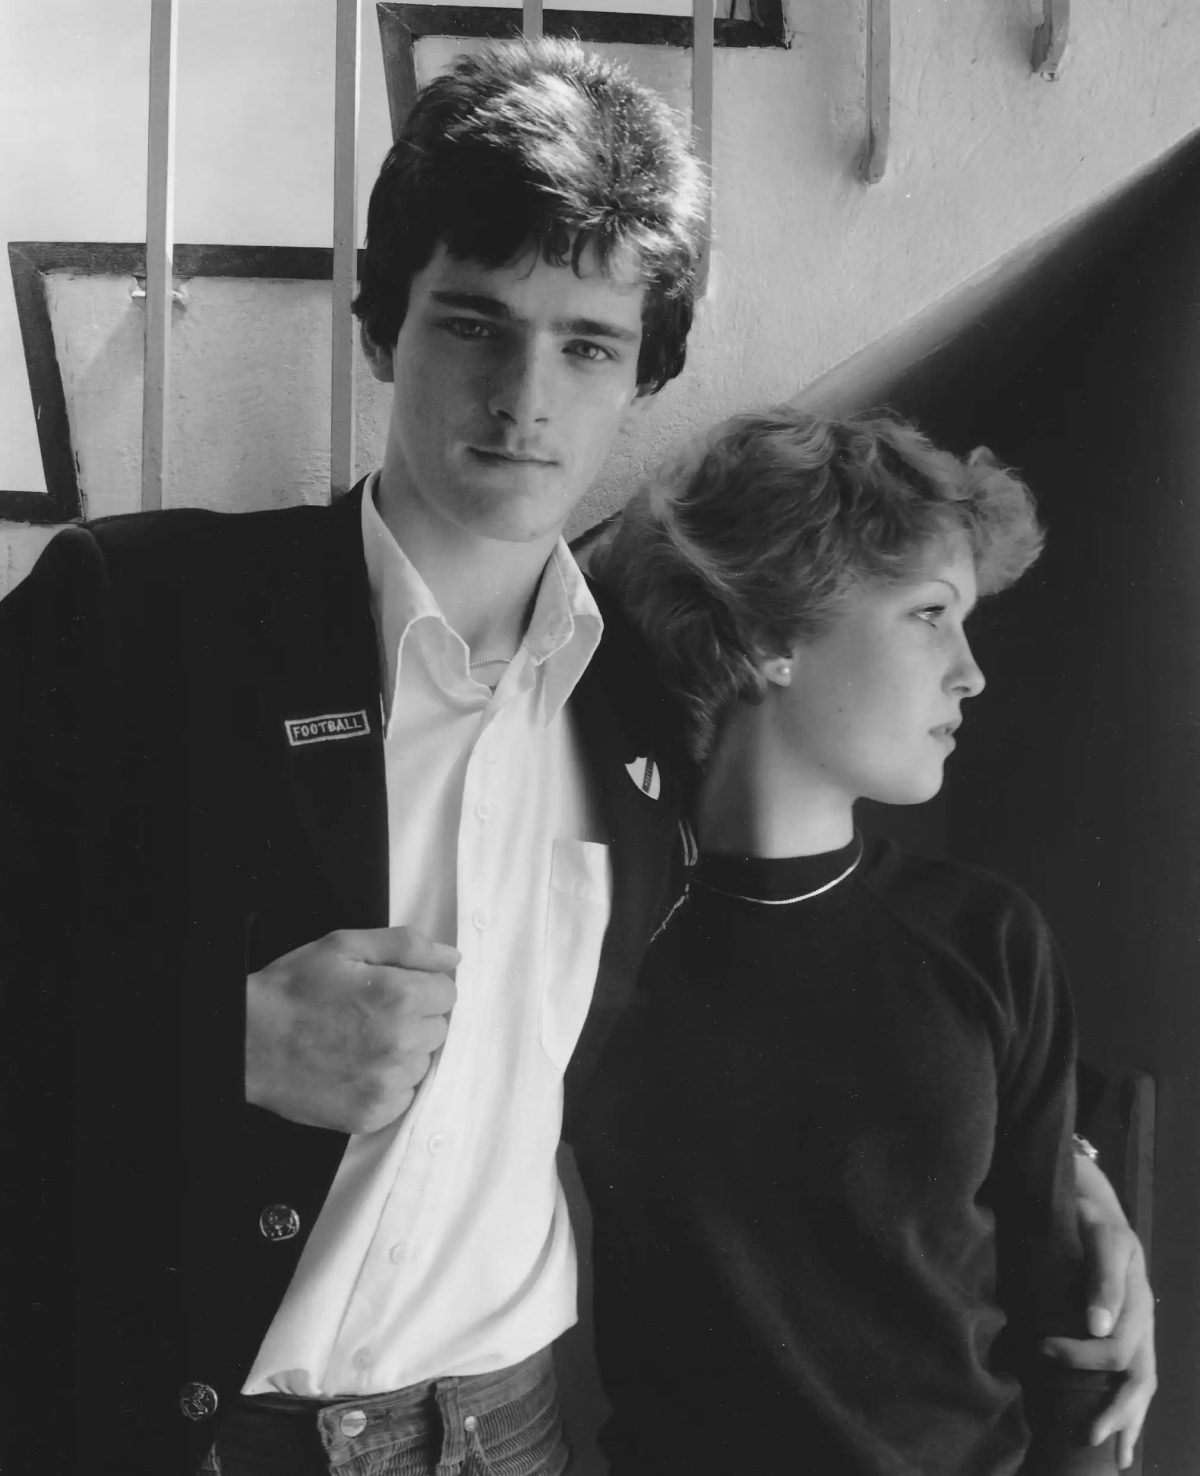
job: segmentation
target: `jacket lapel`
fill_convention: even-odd
[[[683,886],[683,849],[680,827],[685,805],[686,771],[676,747],[671,711],[647,664],[641,644],[597,592],[605,623],[605,636],[572,699],[593,791],[612,852],[613,899],[592,1006],[566,1076],[569,1096],[578,1095],[613,1024],[631,998],[641,961],[652,935]]]
[[[295,545],[286,550],[267,615],[266,676],[262,691],[264,732],[285,777],[289,802],[308,849],[312,869],[326,883],[336,927],[386,926],[388,858],[386,787],[380,711],[378,650],[362,548],[360,486],[337,502],[297,524]]]

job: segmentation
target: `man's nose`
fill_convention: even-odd
[[[496,375],[489,393],[488,408],[492,415],[523,434],[550,421],[553,386],[552,369],[553,350],[534,342],[516,345],[496,367]]]

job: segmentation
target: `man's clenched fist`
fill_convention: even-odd
[[[457,991],[449,975],[460,960],[458,951],[402,925],[385,929],[337,931],[281,957],[247,979],[246,1100],[290,1120],[349,1133],[369,1133],[391,1124],[406,1111],[445,1036]]]

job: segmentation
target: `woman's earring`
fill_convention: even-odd
[[[761,662],[758,668],[760,680],[776,686],[787,686],[791,683],[793,663],[791,659],[781,656],[775,656],[767,658]]]

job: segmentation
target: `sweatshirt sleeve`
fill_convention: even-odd
[[[988,1192],[996,1218],[999,1299],[1008,1317],[1007,1355],[1020,1376],[1032,1439],[1021,1476],[1095,1476],[1116,1471],[1112,1440],[1097,1448],[1088,1444],[1088,1425],[1110,1400],[1111,1377],[1105,1373],[1069,1369],[1040,1354],[1041,1340],[1050,1335],[1085,1337],[1086,1284],[1078,1226],[1071,1139],[1075,1117],[1075,1029],[1073,1009],[1060,953],[1045,921],[1031,901],[1016,893],[1000,927],[1000,954],[1009,1023],[1008,1037],[998,1065],[998,1109],[996,1145]]]

